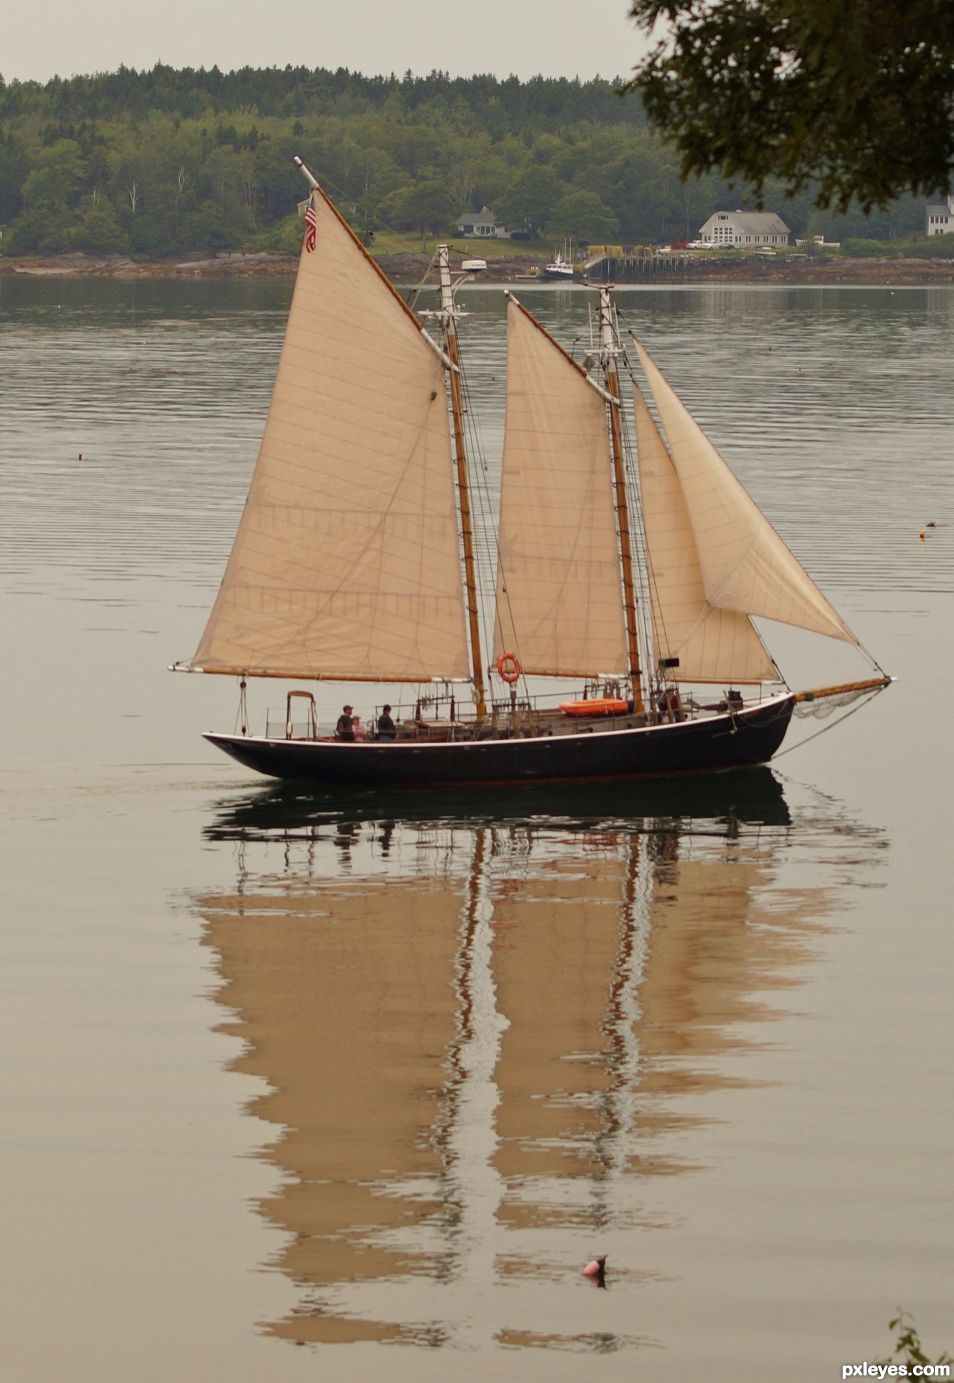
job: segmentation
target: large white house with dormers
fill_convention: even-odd
[[[748,212],[738,210],[730,212],[716,211],[699,230],[699,238],[717,246],[722,246],[755,249],[759,247],[784,247],[790,243],[790,230],[776,213]]]
[[[954,233],[954,196],[948,195],[945,202],[937,204],[928,204],[926,208],[926,236],[933,236]]]

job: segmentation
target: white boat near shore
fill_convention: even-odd
[[[572,243],[564,242],[563,252],[555,251],[552,259],[545,264],[542,276],[546,279],[572,281],[574,277],[574,271],[572,251]]]

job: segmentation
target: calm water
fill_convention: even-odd
[[[954,1149],[950,808],[954,755],[941,692],[951,679],[954,572],[954,290],[647,289],[622,294],[622,312],[841,611],[899,684],[855,716],[761,772],[688,785],[482,798],[317,801],[255,781],[204,746],[199,730],[232,726],[235,694],[225,679],[167,676],[165,664],[192,653],[220,576],[255,455],[288,300],[286,285],[32,281],[0,279],[0,564],[5,675],[2,966],[5,1376],[17,1381],[209,1380],[394,1379],[796,1380],[840,1378],[842,1364],[887,1355],[894,1307],[912,1310],[930,1353],[954,1347],[951,1160]],[[467,292],[466,347],[492,493],[502,425],[502,295],[487,286]],[[588,295],[557,288],[522,295],[565,342],[587,334]],[[606,1291],[588,1285],[579,1269],[596,1252],[610,1255]],[[822,727],[800,722],[790,744]]]

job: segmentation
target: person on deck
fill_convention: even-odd
[[[391,716],[391,705],[385,704],[381,714],[378,718],[377,723],[377,738],[380,740],[392,740],[396,738],[396,729],[395,724]]]
[[[336,725],[335,736],[338,740],[355,741],[355,735],[353,725],[352,706],[347,704],[343,708],[343,712],[339,717]]]

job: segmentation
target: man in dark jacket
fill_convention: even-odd
[[[353,729],[352,706],[346,703],[343,708],[343,712],[339,717],[336,726],[335,734],[337,739],[351,741],[355,741],[355,734]]]

